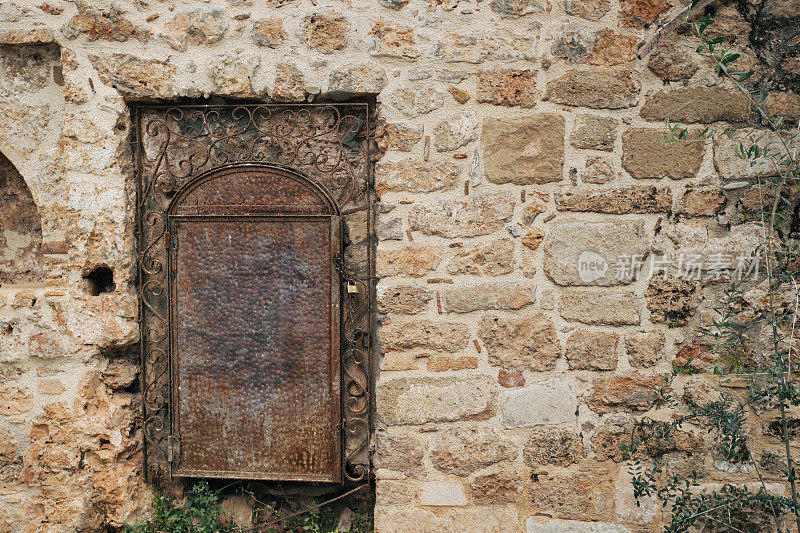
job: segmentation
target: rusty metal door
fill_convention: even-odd
[[[179,445],[179,459],[174,462],[174,475],[182,476],[288,480],[341,481],[340,406],[340,285],[333,264],[339,258],[341,243],[339,220],[334,203],[298,173],[260,166],[236,166],[207,175],[174,199],[169,210],[170,246],[170,274],[173,429]]]

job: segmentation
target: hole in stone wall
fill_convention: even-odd
[[[30,191],[23,178],[11,162],[0,153],[0,284],[32,283],[42,279],[41,260],[42,232],[38,211]]]
[[[116,288],[114,282],[112,269],[106,266],[101,266],[94,269],[87,274],[83,276],[87,283],[87,289],[90,295],[95,296],[99,295],[103,293],[113,292]]]

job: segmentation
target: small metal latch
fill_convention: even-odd
[[[359,292],[357,283],[353,280],[348,280],[346,284],[346,289],[348,294],[355,294]]]
[[[177,451],[177,440],[174,436],[170,435],[167,438],[167,461],[171,463],[174,461],[174,457]]]

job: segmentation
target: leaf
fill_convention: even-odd
[[[733,53],[726,56],[722,58],[722,63],[725,64],[729,63],[738,59],[741,55],[737,53]]]

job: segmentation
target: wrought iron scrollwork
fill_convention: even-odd
[[[369,474],[370,398],[370,344],[373,259],[370,238],[373,224],[370,193],[369,112],[366,104],[249,104],[243,105],[175,106],[140,106],[136,107],[137,211],[139,292],[142,345],[145,454],[147,477],[158,482],[172,475],[168,458],[173,424],[170,411],[169,311],[167,257],[170,241],[167,212],[172,196],[201,174],[224,166],[241,163],[271,163],[299,171],[322,185],[340,206],[345,224],[355,224],[368,228],[364,242],[349,242],[340,267],[348,272],[347,279],[357,285],[357,291],[343,293],[342,345],[343,476],[350,481],[364,480]]]

